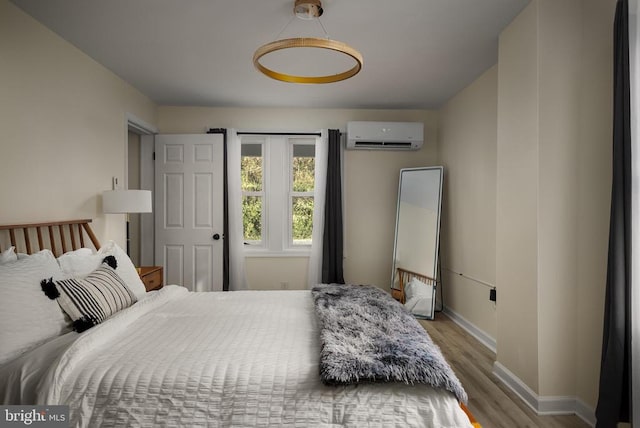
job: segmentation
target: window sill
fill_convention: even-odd
[[[258,258],[262,257],[267,258],[306,258],[310,257],[311,253],[311,249],[295,250],[277,251],[273,251],[262,249],[245,249],[244,254],[246,258]]]

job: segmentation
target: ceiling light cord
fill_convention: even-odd
[[[330,40],[330,37],[323,24],[319,17],[316,19],[323,31],[325,35],[326,39]]]
[[[314,19],[318,24],[324,35],[327,40],[330,40],[331,38],[326,29],[324,25],[319,17],[314,18]],[[293,15],[278,34],[275,38],[277,39],[278,41],[284,32],[290,25],[293,20],[296,19],[296,15]]]
[[[282,34],[296,17],[294,14],[287,23],[278,34],[276,37],[276,40],[279,40]]]

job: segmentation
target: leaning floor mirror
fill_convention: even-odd
[[[415,317],[425,319],[433,319],[435,313],[436,289],[438,270],[438,254],[442,195],[443,167],[401,168],[399,184],[391,286],[394,297],[401,301]]]

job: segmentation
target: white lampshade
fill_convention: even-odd
[[[152,192],[147,190],[112,190],[103,192],[103,213],[148,213],[152,212]]]

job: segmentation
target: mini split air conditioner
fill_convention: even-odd
[[[392,150],[417,150],[421,148],[423,144],[424,124],[419,122],[384,122],[362,121],[353,121],[347,123],[347,149]]]

